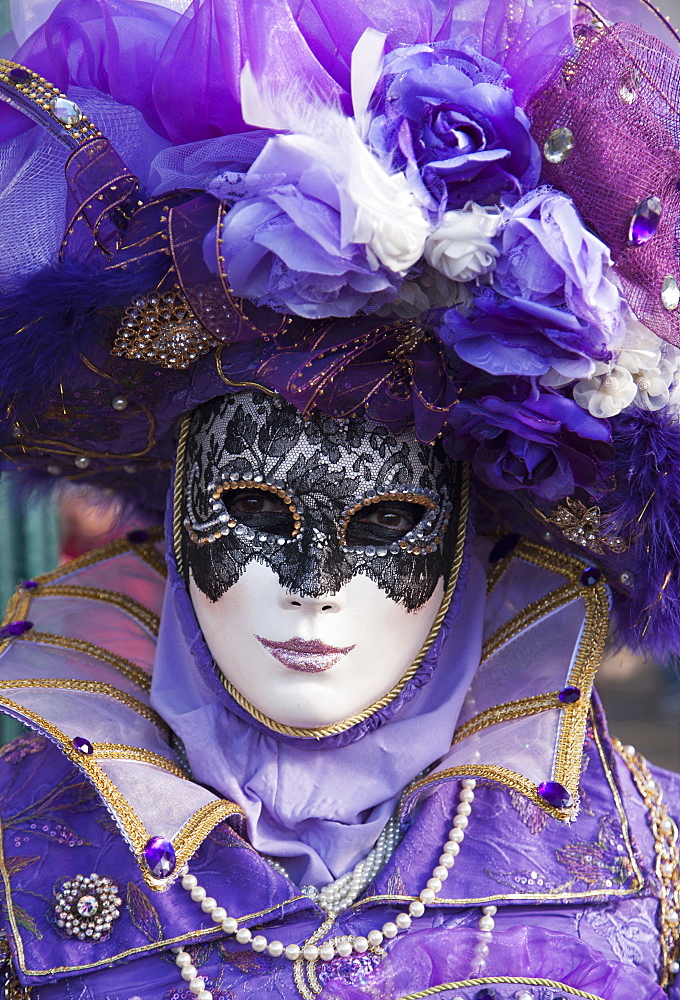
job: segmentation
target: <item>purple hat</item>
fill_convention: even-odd
[[[679,473],[680,273],[676,234],[680,212],[680,135],[675,114],[680,56],[641,28],[573,13],[567,0],[464,5],[420,0],[390,12],[348,0],[274,1],[196,0],[183,12],[133,0],[62,0],[10,60],[0,61],[0,204],[3,258],[0,264],[0,446],[6,459],[28,473],[106,486],[157,512],[163,508],[181,416],[203,402],[246,385],[276,392],[305,412],[317,409],[342,418],[360,410],[397,431],[411,425],[424,443],[440,439],[451,456],[469,461],[481,489],[511,527],[533,525],[588,553],[611,572],[623,635],[633,644],[680,648],[680,583],[672,578],[680,553]]]

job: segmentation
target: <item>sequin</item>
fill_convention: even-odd
[[[544,144],[543,150],[545,159],[552,164],[558,164],[564,162],[572,152],[575,144],[574,133],[567,127],[556,127],[549,135]]]

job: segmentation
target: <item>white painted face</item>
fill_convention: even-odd
[[[277,723],[307,729],[330,726],[362,712],[395,688],[420,652],[440,608],[456,534],[451,495],[457,469],[441,453],[419,443],[411,433],[397,435],[362,416],[343,424],[318,414],[306,421],[291,407],[258,394],[242,393],[204,405],[195,413],[188,441],[184,497],[183,557],[197,619],[220,672],[249,704]]]
[[[361,712],[392,690],[417,656],[427,636],[442,601],[444,585],[441,579],[430,599],[416,611],[409,611],[386,595],[373,581],[359,573],[336,593],[310,597],[285,590],[271,567],[251,561],[236,583],[213,604],[191,578],[190,591],[195,611],[206,641],[221,672],[250,703],[268,717],[281,724],[305,728],[326,727]]]

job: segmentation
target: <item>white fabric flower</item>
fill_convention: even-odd
[[[641,369],[632,375],[637,388],[637,395],[636,402],[643,408],[654,411],[662,408],[667,405],[670,399],[670,387],[673,381],[674,372],[670,364],[665,361],[660,361],[657,367],[650,369]]]
[[[576,383],[573,389],[573,397],[577,404],[588,410],[596,418],[605,419],[615,416],[632,403],[637,394],[638,388],[630,372],[621,366],[598,363],[596,374],[589,378]]]
[[[362,142],[352,121],[347,119],[342,143],[335,149],[335,156],[345,160],[344,188],[353,206],[354,224],[349,238],[351,242],[363,244],[372,252],[379,263],[395,273],[403,274],[421,258],[431,228],[403,173],[390,174]]]
[[[469,201],[462,209],[446,212],[439,227],[428,238],[425,244],[425,257],[430,265],[451,280],[465,282],[492,271],[500,252],[491,242],[501,224],[501,216],[497,209],[483,207]]]
[[[473,297],[468,287],[464,284],[450,280],[444,275],[426,266],[419,278],[404,281],[400,287],[396,299],[377,310],[376,314],[380,316],[396,316],[403,319],[413,318],[431,309],[456,307],[459,311],[464,312],[472,305]]]

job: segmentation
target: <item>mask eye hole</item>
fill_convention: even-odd
[[[385,543],[389,544],[402,538],[417,526],[426,512],[431,508],[429,503],[378,498],[368,504],[361,504],[347,516],[341,534],[341,542],[346,545],[357,546]]]
[[[240,488],[226,491],[222,496],[223,503],[231,519],[257,530],[290,538],[296,533],[296,523],[292,509],[284,499],[268,490]]]

